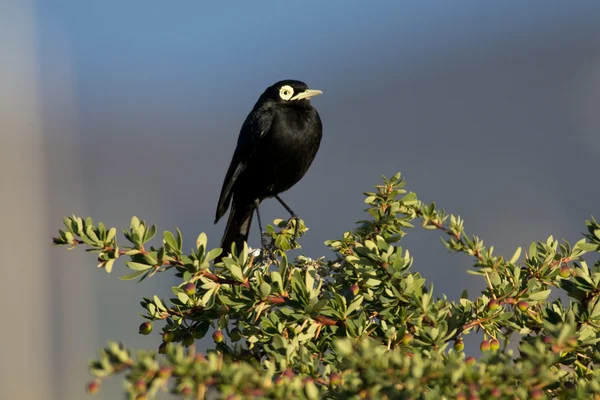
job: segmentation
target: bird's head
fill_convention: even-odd
[[[258,102],[273,102],[277,104],[283,104],[292,106],[296,105],[303,106],[308,104],[308,100],[313,97],[323,93],[319,90],[309,89],[306,83],[296,80],[282,80],[267,88]]]

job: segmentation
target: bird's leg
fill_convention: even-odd
[[[269,248],[266,238],[264,237],[262,223],[260,215],[259,207],[260,201],[259,199],[255,199],[256,212],[257,216],[258,224],[259,225],[261,242],[263,249],[266,253],[269,253]]]
[[[295,243],[298,233],[299,221],[300,219],[294,211],[277,195],[273,196],[278,200],[283,207],[289,212],[291,216],[291,220],[295,220],[295,226],[294,233],[292,239]]]

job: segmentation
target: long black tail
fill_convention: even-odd
[[[231,247],[232,243],[236,243],[236,251],[238,252],[243,248],[243,244],[248,238],[253,215],[256,205],[252,202],[236,203],[234,198],[230,212],[224,234],[222,239],[221,246],[223,248],[223,252],[219,258],[219,260],[231,252]]]

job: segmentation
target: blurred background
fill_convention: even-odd
[[[2,399],[81,399],[88,379],[87,363],[110,338],[137,348],[158,347],[158,335],[139,336],[140,297],[155,294],[167,297],[176,281],[166,274],[140,284],[117,280],[127,271],[120,263],[110,276],[94,267],[95,257],[78,249],[71,252],[49,246],[65,215],[78,214],[124,230],[133,214],[159,226],[159,231],[180,228],[190,248],[199,232],[207,232],[211,246],[218,246],[224,223],[212,224],[219,190],[244,119],[263,89],[281,78],[300,79],[325,93],[312,101],[324,120],[324,137],[318,157],[304,179],[283,197],[312,229],[302,240],[303,252],[311,256],[331,255],[322,243],[354,227],[364,208],[362,192],[380,182],[380,175],[401,171],[420,198],[465,217],[467,233],[477,234],[501,254],[512,255],[516,247],[552,236],[577,241],[591,213],[600,218],[598,174],[600,137],[600,1],[489,2],[469,1],[305,1],[219,2],[66,1],[0,0],[0,207],[2,270],[0,299],[4,312],[1,324],[0,395]],[[415,228],[403,243],[415,258],[415,266],[435,287],[435,293],[457,299],[464,288],[476,291],[484,286],[478,278],[465,274],[472,261],[466,257],[448,255],[435,233]],[[267,221],[288,216],[276,201],[266,201],[261,209]],[[120,379],[108,380],[98,399],[122,398]],[[250,245],[259,246],[258,233],[252,229]]]

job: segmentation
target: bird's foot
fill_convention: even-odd
[[[275,257],[272,244],[269,244],[269,243],[263,233],[261,236],[262,251],[265,258],[266,259],[274,260],[276,258]]]

